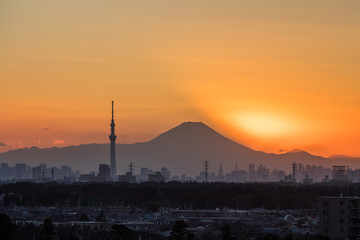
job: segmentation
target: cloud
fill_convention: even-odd
[[[46,131],[50,129],[46,126],[40,125],[42,126],[38,126],[39,129],[42,129]]]
[[[60,139],[55,139],[57,140],[53,140],[53,144],[64,144],[64,140]]]
[[[289,152],[289,150],[284,149],[280,149],[279,152]]]
[[[8,146],[8,145],[2,142],[0,142],[0,147],[3,147]]]

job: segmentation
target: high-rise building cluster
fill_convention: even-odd
[[[24,163],[18,163],[11,167],[8,163],[0,163],[0,181],[4,182],[15,181],[33,181],[44,182],[48,181],[83,182],[99,182],[116,181],[133,183],[150,181],[157,182],[167,182],[171,181],[186,182],[232,182],[236,183],[257,182],[273,182],[296,183],[310,184],[324,182],[342,183],[347,182],[360,183],[360,169],[353,170],[346,166],[333,166],[333,168],[326,168],[322,166],[315,166],[296,164],[296,168],[288,175],[285,170],[273,169],[272,170],[263,165],[250,164],[248,170],[235,169],[228,172],[224,172],[221,163],[217,173],[213,172],[200,171],[199,175],[192,177],[185,174],[177,175],[172,175],[171,171],[166,167],[162,167],[158,170],[153,170],[146,167],[141,167],[138,175],[135,171],[132,162],[129,166],[129,171],[114,178],[111,175],[111,167],[106,164],[99,164],[99,170],[84,174],[80,174],[79,170],[73,171],[70,166],[49,167],[44,163],[39,164],[38,166],[32,167]]]
[[[32,167],[24,163],[18,163],[14,165],[16,166],[11,166],[7,163],[0,163],[0,181],[6,182],[11,181],[61,181],[72,182],[76,181],[79,175],[79,171],[74,172],[69,166],[53,167],[49,167],[44,163],[39,164],[38,166]]]

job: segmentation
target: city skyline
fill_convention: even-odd
[[[122,127],[117,133],[119,143],[145,142],[155,137],[167,129],[182,122],[190,121],[203,122],[230,139],[253,149],[270,153],[280,153],[298,149],[326,157],[338,154],[360,157],[360,126],[359,63],[360,49],[356,40],[360,38],[360,4],[356,1],[326,1],[322,0],[299,2],[279,1],[212,1],[197,0],[190,3],[184,2],[169,3],[165,1],[147,2],[110,1],[104,4],[94,0],[85,2],[10,1],[6,0],[0,3],[0,26],[2,30],[0,63],[0,152],[34,146],[44,148],[108,142],[109,100],[117,101],[117,122]]]
[[[172,1],[166,0],[82,0],[78,1],[20,0],[0,0],[0,239],[86,239],[90,240],[119,239],[198,240],[202,239],[347,240],[360,240],[360,23],[360,0],[225,0]]]
[[[210,170],[206,165],[203,169],[197,168],[197,175],[188,175],[186,171],[174,173],[165,166],[157,169],[141,166],[135,171],[132,163],[130,163],[128,171],[124,171],[115,178],[111,176],[110,165],[104,164],[99,164],[98,170],[94,169],[89,172],[80,172],[78,169],[74,170],[69,166],[60,164],[59,166],[49,166],[45,163],[41,163],[36,166],[31,166],[25,163],[16,163],[12,166],[7,163],[3,162],[0,165],[0,182],[6,183],[13,182],[50,182],[54,181],[71,183],[78,182],[127,182],[131,183],[152,182],[217,182],[240,183],[269,182],[298,183],[302,184],[325,183],[345,183],[349,181],[352,183],[360,183],[360,168],[353,169],[347,166],[333,165],[331,168],[320,165],[304,165],[301,163],[290,163],[293,167],[290,171],[285,169],[277,168],[272,168],[266,165],[260,164],[249,164],[248,169],[238,169],[237,166],[229,171],[223,172],[221,162],[218,171]],[[149,175],[153,175],[153,180]]]
[[[348,166],[354,170],[360,169],[360,163],[359,158],[352,158],[341,156],[326,158],[296,149],[291,151],[278,154],[269,154],[257,151],[236,143],[218,133],[202,122],[185,122],[165,132],[148,142],[129,144],[92,144],[66,147],[41,149],[35,147],[0,153],[0,162],[6,162],[20,164],[26,163],[33,166],[46,163],[54,166],[67,165],[84,173],[94,171],[99,165],[108,164],[110,159],[109,169],[114,169],[120,174],[128,174],[128,166],[132,166],[130,172],[138,171],[144,167],[155,169],[166,167],[174,174],[179,176],[183,174],[194,176],[201,172],[205,171],[205,161],[209,172],[216,172],[219,165],[228,173],[234,169],[242,171],[248,169],[248,165],[265,166],[280,170],[291,171],[292,163],[296,161],[299,165],[322,166],[327,169],[336,166]],[[116,148],[119,155],[115,164],[116,168],[112,167],[112,154]]]

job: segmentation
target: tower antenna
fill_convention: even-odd
[[[112,119],[114,119],[114,101],[112,101]]]
[[[111,176],[113,180],[117,178],[116,158],[115,153],[115,144],[116,138],[115,131],[114,112],[114,101],[112,101],[112,117],[110,127],[111,125],[111,134],[109,135],[110,145],[110,164]]]
[[[128,167],[129,167],[129,171],[130,175],[133,175],[133,166],[134,168],[133,163],[130,163]]]

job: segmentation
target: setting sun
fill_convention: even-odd
[[[355,1],[339,1],[329,0],[297,2],[283,0],[275,1],[179,1],[170,3],[166,1],[110,1],[103,4],[94,0],[84,2],[68,1],[5,1],[0,2],[0,26],[2,30],[0,64],[0,152],[34,146],[42,147],[65,146],[97,142],[104,143],[108,140],[106,134],[109,108],[108,103],[112,100],[117,102],[119,141],[124,144],[150,140],[163,131],[184,121],[203,121],[231,139],[258,150],[273,152],[286,148],[300,148],[321,155],[345,154],[355,156],[359,155],[360,88],[359,75],[360,5]]]
[[[284,134],[289,134],[293,133],[296,129],[296,125],[282,117],[265,113],[245,113],[243,114],[239,114],[234,117],[235,125],[242,129],[250,134],[256,135],[260,137],[267,137],[280,136]]]

